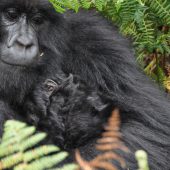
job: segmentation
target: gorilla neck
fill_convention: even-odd
[[[37,71],[16,66],[13,66],[5,64],[1,62],[0,63],[0,98],[10,103],[22,104],[23,101],[25,97],[30,91],[33,87],[34,83],[37,81],[38,77],[39,76]]]

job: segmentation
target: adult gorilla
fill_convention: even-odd
[[[113,104],[121,109],[122,127],[123,139],[132,152],[142,148],[148,151],[151,170],[168,170],[170,166],[170,105],[164,94],[144,75],[135,62],[134,56],[128,41],[120,36],[116,28],[112,26],[100,16],[93,11],[89,12],[82,11],[77,14],[67,13],[63,15],[57,14],[47,0],[0,0],[0,87],[1,109],[1,114],[0,118],[1,128],[5,118],[16,117],[10,113],[22,112],[22,107],[26,99],[32,92],[39,80],[47,78],[61,69],[67,74],[79,75],[90,87],[94,87],[101,92],[107,94],[112,97]],[[127,157],[129,170],[136,170],[136,164],[133,155]],[[82,146],[82,152],[90,151],[86,155],[91,156],[95,153],[93,148],[87,150],[87,146]]]

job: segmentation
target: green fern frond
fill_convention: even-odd
[[[126,24],[122,24],[120,27],[120,31],[125,35],[129,35],[135,37],[137,37],[138,34],[135,22],[133,22],[129,24],[124,25]]]
[[[138,165],[140,170],[149,170],[148,160],[148,156],[146,152],[142,150],[138,150],[135,154],[136,159],[138,163]]]
[[[97,10],[102,11],[103,9],[106,5],[108,1],[109,0],[62,0],[64,1],[60,0],[49,0],[53,5],[57,12],[58,12],[62,13],[66,11],[66,9],[68,9],[75,10],[77,13],[80,7],[83,8],[88,9],[92,6],[96,7]]]
[[[59,148],[55,147],[57,146],[50,145],[52,146],[48,145],[48,148],[45,144],[44,146],[41,146],[31,150],[24,153],[24,162],[29,162],[33,160],[41,157],[45,155],[47,155],[51,153],[53,153],[60,150],[59,149]]]
[[[65,152],[63,152],[55,153],[59,151],[59,148],[55,146],[51,145],[47,145],[41,146],[36,147],[38,143],[39,143],[46,137],[46,133],[38,133],[37,135],[35,127],[29,127],[24,123],[12,120],[6,122],[4,130],[4,134],[1,141],[0,146],[0,170],[4,170],[7,169],[12,168],[15,170],[46,170],[53,167],[66,158],[68,154]]]
[[[104,6],[106,5],[107,1],[108,0],[95,0],[95,7],[100,11],[102,11]]]
[[[66,11],[66,9],[64,8],[66,5],[65,1],[59,0],[49,0],[50,3],[51,1],[51,3],[54,7],[57,12],[62,13]]]
[[[90,0],[80,0],[80,5],[81,3],[82,8],[87,9],[89,9],[91,7],[92,3]]]
[[[79,0],[66,0],[68,1],[65,0],[66,4],[65,2],[65,6],[67,9],[71,9],[74,10],[75,12],[79,12],[78,11],[80,7],[80,5]]]
[[[56,155],[43,157],[44,158],[39,158],[39,159],[32,162],[28,164],[26,164],[24,163],[19,165],[14,168],[14,170],[46,170],[52,167],[62,161],[66,158],[68,154],[66,152],[62,152]]]
[[[54,7],[57,12],[62,13],[66,11],[66,9],[70,9],[76,11],[77,13],[80,7],[80,5],[79,0],[49,0],[50,3],[51,1],[51,3]]]
[[[135,35],[135,43],[139,45],[142,45],[146,47],[148,46],[150,49],[151,45],[154,49],[155,37],[155,33],[154,26],[152,22],[153,21],[148,20],[147,15],[145,15],[140,23],[139,22],[138,29],[138,33],[136,37]]]
[[[131,1],[127,0],[125,0],[120,3],[119,16],[120,14],[122,21],[120,22],[125,23],[129,23],[134,20],[135,13],[139,3],[135,0],[129,0]]]
[[[170,25],[170,4],[169,0],[147,0],[146,3],[147,4],[148,4],[151,9],[157,16],[158,17],[162,20],[164,21],[162,22],[168,25]]]
[[[117,0],[112,0],[114,1],[108,1],[108,2],[104,8],[103,11],[103,13],[106,17],[115,22],[119,22],[118,21],[120,17],[118,13],[119,11],[118,7],[116,5]]]

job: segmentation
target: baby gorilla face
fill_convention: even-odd
[[[49,139],[57,145],[65,149],[72,149],[76,147],[80,146],[87,142],[91,138],[97,137],[101,132],[103,128],[103,124],[104,124],[106,120],[105,109],[108,109],[107,101],[96,92],[92,89],[88,88],[86,84],[85,84],[76,77],[74,77],[71,75],[68,77],[57,75],[54,78],[46,80],[36,91],[35,97],[37,102],[36,106],[41,110],[40,114],[34,115],[38,120],[38,126],[41,131],[46,131],[52,139]]]

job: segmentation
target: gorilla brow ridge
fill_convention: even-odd
[[[12,6],[13,7],[17,7],[22,9],[23,10],[29,10],[35,8],[41,8],[45,9],[44,8],[46,9],[53,6],[47,1],[49,0],[1,0],[0,3],[0,8],[4,8]]]

